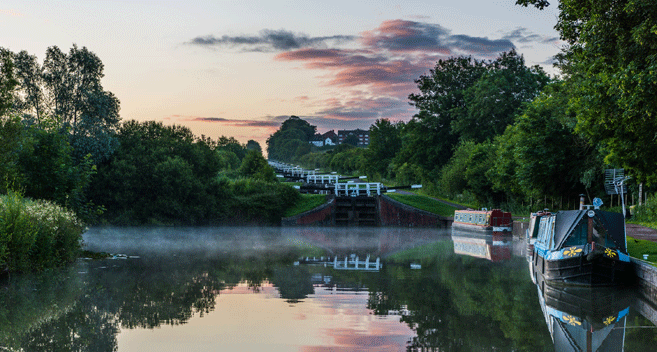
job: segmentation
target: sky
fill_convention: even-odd
[[[122,120],[156,120],[164,123],[188,126],[196,135],[234,137],[244,144],[252,138],[266,148],[265,140],[291,115],[296,115],[316,126],[320,133],[333,129],[366,129],[379,118],[407,121],[418,111],[409,104],[408,95],[419,92],[414,81],[434,67],[438,60],[463,55],[481,59],[494,59],[501,52],[515,49],[524,56],[527,66],[539,65],[552,75],[559,74],[552,66],[553,58],[563,45],[554,27],[558,14],[556,0],[544,11],[515,5],[515,0],[405,1],[305,1],[245,0],[197,1],[153,0],[131,1],[61,1],[3,0],[0,4],[0,46],[15,52],[24,50],[43,61],[47,47],[57,46],[66,53],[74,44],[94,52],[104,64],[103,87],[120,99]]]

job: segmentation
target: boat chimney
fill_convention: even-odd
[[[579,210],[583,210],[584,208],[585,196],[584,194],[580,194],[580,203]]]

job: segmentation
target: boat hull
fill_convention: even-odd
[[[453,221],[452,227],[464,230],[480,232],[507,232],[511,233],[513,229],[513,226],[500,226],[480,225],[460,222]]]
[[[634,276],[632,272],[632,264],[628,261],[623,261],[605,256],[601,255],[581,255],[570,258],[564,258],[552,260],[548,259],[541,255],[538,251],[534,250],[532,259],[536,274],[542,276],[536,281],[545,281],[547,284],[555,286],[612,286],[629,285],[633,283]]]

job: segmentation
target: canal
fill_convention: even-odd
[[[207,228],[117,228],[91,228],[84,236],[85,249],[116,254],[104,260],[81,259],[68,267],[37,274],[14,275],[0,283],[0,351],[467,351],[654,351],[657,340],[657,329],[648,317],[656,316],[653,302],[646,302],[632,289],[596,290],[592,291],[558,290],[541,287],[532,280],[523,242],[504,236],[481,236],[435,229],[379,228],[259,228],[237,227]],[[368,270],[354,268],[354,261],[370,263]]]

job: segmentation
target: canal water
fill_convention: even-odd
[[[654,351],[657,340],[654,303],[643,300],[634,289],[579,291],[551,289],[535,283],[525,253],[525,243],[505,236],[483,236],[433,229],[367,228],[228,228],[91,228],[84,236],[85,249],[115,254],[110,259],[98,260],[82,259],[67,267],[38,274],[15,275],[0,282],[0,351],[458,351]]]

